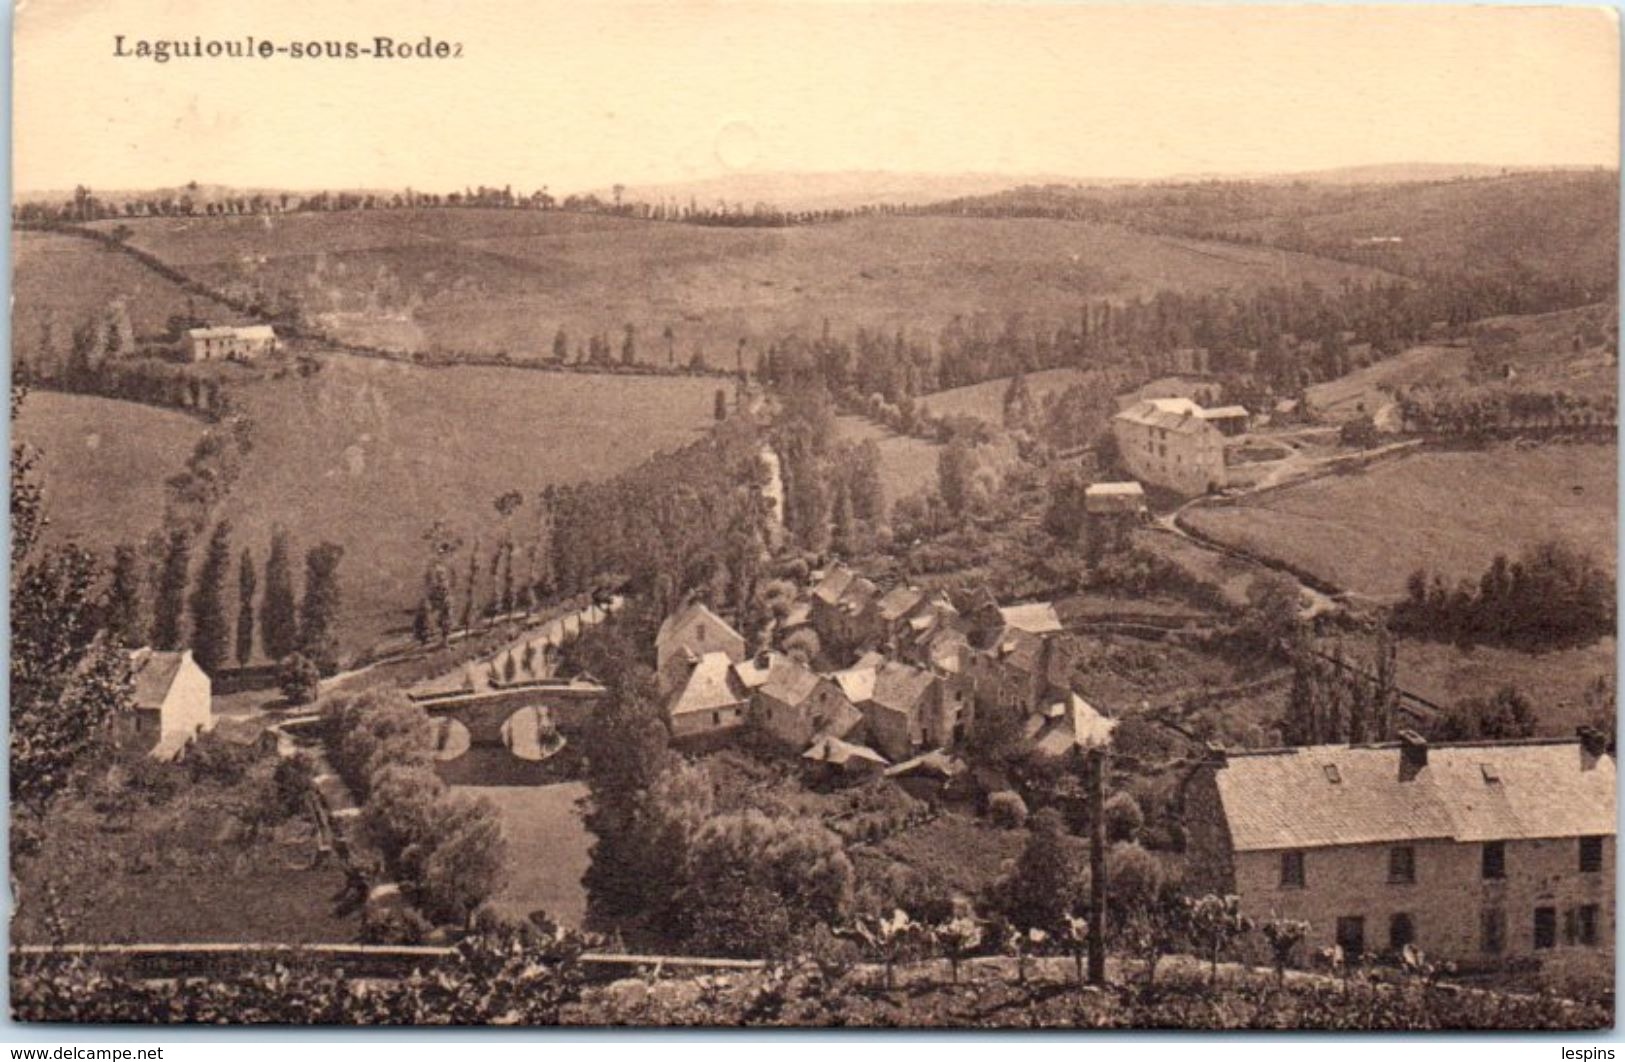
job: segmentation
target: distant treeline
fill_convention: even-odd
[[[55,202],[40,200],[14,204],[12,214],[15,223],[85,222],[147,217],[243,216],[432,208],[437,207],[558,211],[725,227],[785,227],[833,222],[856,217],[907,212],[905,208],[881,203],[847,208],[790,210],[759,202],[717,200],[702,204],[697,197],[656,201],[626,200],[623,186],[617,186],[608,200],[595,194],[570,194],[559,199],[544,187],[528,193],[516,193],[510,185],[499,188],[482,185],[448,193],[425,193],[409,189],[396,193],[361,192],[275,193],[213,195],[194,183],[177,192],[114,199],[100,197],[87,187],[78,185],[70,198]]]

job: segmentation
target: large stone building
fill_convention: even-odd
[[[1143,400],[1115,415],[1112,425],[1123,465],[1139,480],[1185,495],[1200,495],[1226,485],[1225,436],[1204,415],[1201,407],[1186,398],[1163,398]]]
[[[269,325],[195,327],[186,332],[186,356],[193,362],[215,361],[219,360],[250,361],[276,350],[277,339],[274,329]]]
[[[1189,891],[1237,895],[1249,916],[1302,919],[1310,924],[1308,950],[1338,944],[1348,953],[1389,953],[1413,943],[1430,956],[1474,964],[1533,958],[1549,963],[1611,968],[1614,933],[1615,761],[1602,734],[1585,730],[1579,739],[1430,745],[1413,733],[1383,745],[1310,747],[1226,754],[1217,748],[1187,779],[1184,796],[1188,840],[1186,882]]]

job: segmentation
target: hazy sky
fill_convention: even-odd
[[[657,6],[524,0],[275,0],[22,0],[16,17],[14,182],[17,189],[146,187],[196,181],[275,187],[355,186],[444,190],[482,182],[564,190],[698,178],[729,172],[874,170],[1147,177],[1196,172],[1276,172],[1378,162],[1474,162],[1507,165],[1616,164],[1618,117],[1618,33],[1611,10],[1499,8],[1089,8],[1066,4],[664,3]],[[265,37],[280,42],[432,36],[462,43],[460,60],[198,60],[161,63],[113,56],[116,33],[128,39]]]

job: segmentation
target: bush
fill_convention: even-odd
[[[241,781],[258,754],[253,748],[234,744],[211,734],[204,733],[197,738],[186,750],[184,764],[193,783],[206,781],[226,786],[235,786]]]
[[[1028,808],[1020,795],[1013,791],[1006,790],[994,793],[989,799],[988,808],[989,817],[994,824],[1004,829],[1019,829],[1025,826],[1028,818]]]
[[[279,810],[286,816],[292,816],[303,808],[307,795],[311,790],[315,773],[315,764],[310,755],[302,751],[279,760],[274,770],[272,780],[275,797]]]
[[[319,695],[321,675],[317,665],[300,653],[294,653],[283,659],[279,665],[277,679],[279,688],[290,706],[301,706],[315,701]]]
[[[1108,841],[1115,842],[1136,842],[1146,819],[1138,801],[1129,792],[1119,792],[1112,795],[1105,803],[1104,811]]]
[[[432,924],[412,907],[369,907],[364,911],[360,932],[361,943],[381,945],[416,945],[424,943],[434,930]]]

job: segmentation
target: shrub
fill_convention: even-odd
[[[1104,808],[1107,837],[1112,842],[1136,842],[1146,819],[1138,801],[1129,792],[1117,792],[1106,801]]]
[[[279,809],[285,816],[291,816],[302,810],[307,795],[311,790],[315,773],[315,764],[310,755],[302,751],[278,760],[272,779],[274,796]]]
[[[192,782],[208,781],[226,786],[234,786],[241,781],[258,754],[254,749],[234,744],[211,734],[202,734],[187,749],[184,762]]]
[[[311,703],[318,697],[321,676],[316,664],[300,653],[293,653],[283,659],[279,665],[277,679],[279,688],[289,705],[298,706]]]
[[[376,908],[370,907],[364,910],[360,932],[361,943],[383,945],[416,945],[424,943],[434,930],[432,924],[412,907],[390,907]]]
[[[1025,826],[1028,818],[1028,808],[1020,795],[1013,791],[1007,790],[991,794],[988,805],[988,813],[992,822],[999,827],[1009,829],[1019,829]]]

